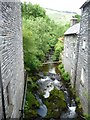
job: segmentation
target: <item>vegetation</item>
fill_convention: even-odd
[[[27,90],[26,101],[25,108],[24,113],[25,111],[25,115],[26,119],[28,116],[28,118],[33,117],[37,117],[37,113],[36,109],[39,108],[40,105],[39,104],[37,100],[34,95],[34,94],[38,89],[38,85],[34,82],[33,82],[31,78],[28,78],[28,83]]]
[[[60,113],[61,115],[62,111],[67,109],[67,106],[65,100],[64,93],[61,91],[55,88],[55,89],[50,92],[50,97],[44,100],[45,103],[48,109],[48,112],[46,118],[60,118]]]
[[[83,118],[84,117],[83,112],[82,106],[80,100],[78,96],[77,98],[76,91],[73,87],[72,89],[72,86],[70,82],[70,77],[68,72],[65,72],[64,66],[61,62],[61,64],[59,64],[58,68],[61,74],[61,77],[65,84],[66,88],[67,88],[70,95],[70,97],[69,95],[70,99],[74,98],[75,99],[76,107],[77,105],[76,110],[76,112],[79,114],[77,115],[81,115],[79,116]],[[80,117],[79,119],[81,119]]]
[[[23,4],[22,5],[22,18],[23,30],[23,39],[24,57],[24,61],[25,69],[28,71],[29,75],[36,73],[36,71],[39,71],[39,69],[42,65],[42,64],[46,59],[47,54],[49,54],[50,50],[54,48],[55,44],[56,45],[55,50],[55,59],[58,59],[60,53],[62,49],[63,51],[63,43],[59,41],[58,40],[58,38],[63,36],[64,33],[69,26],[67,25],[69,24],[64,25],[60,24],[60,25],[55,24],[55,22],[49,19],[47,15],[46,14],[45,10],[38,5],[32,5],[31,3],[27,4],[25,3]],[[36,80],[32,79],[35,77],[31,78],[29,78],[28,82],[27,93],[25,109],[25,117],[37,117],[37,113],[36,109],[39,107],[39,104],[37,100],[34,95],[38,89],[38,87],[36,83]],[[64,97],[62,92],[58,90],[55,90],[51,92],[51,95],[48,99],[46,103],[50,105],[48,107],[50,108],[50,106],[53,102],[58,103],[53,105],[51,112],[53,112],[53,113],[50,113],[50,110],[48,114],[49,115],[53,115],[54,113],[54,111],[55,105],[59,110],[59,111],[66,107],[65,100],[64,102]],[[51,100],[54,98],[55,98],[56,102]],[[50,104],[49,102],[48,100],[50,100]],[[61,101],[61,102],[58,101],[62,100]],[[58,42],[57,44],[57,40]],[[58,49],[60,48],[60,50]],[[60,47],[59,46],[60,44]],[[58,114],[59,116],[59,113]]]
[[[78,22],[80,22],[81,18],[81,16],[77,14],[73,17],[77,18]]]
[[[27,19],[31,18],[32,16],[33,18],[40,17],[44,17],[42,18],[46,17],[45,14],[45,10],[38,5],[37,4],[33,5],[29,2],[29,4],[26,3],[22,4],[22,16]]]
[[[55,61],[57,61],[61,58],[60,54],[60,52],[61,54],[64,49],[63,38],[59,38],[59,39],[54,48],[55,49],[53,57],[54,62]]]
[[[69,82],[70,81],[70,77],[68,72],[65,71],[64,66],[62,63],[58,66],[58,68],[61,74],[62,79],[66,82]]]
[[[42,8],[38,5],[32,5],[31,3],[27,4],[26,3],[22,4],[22,9],[23,25],[23,38],[24,54],[24,61],[26,70],[28,70],[30,72],[34,72],[39,69],[39,68],[45,60],[45,56],[49,53],[50,49],[52,49],[55,45],[57,43],[57,39],[61,36],[63,36],[64,33],[68,27],[68,25],[56,25],[55,22],[50,20],[46,14],[44,9]]]
[[[86,114],[84,114],[84,119],[86,120],[90,120],[90,115]]]
[[[54,20],[56,24],[60,24],[67,25],[65,24],[70,23],[70,19],[73,18],[71,17],[76,15],[77,14],[72,12],[66,11],[59,11],[50,9],[46,9],[46,13],[49,17],[50,19]]]
[[[60,56],[64,48],[62,38],[64,33],[70,25],[70,24],[64,21],[66,21],[65,14],[64,16],[62,15],[63,22],[60,21],[60,16],[59,19],[58,25],[46,15],[46,11],[38,5],[32,5],[31,3],[27,4],[25,3],[23,4],[22,5],[22,10],[23,34],[23,40],[24,56],[24,60],[25,68],[28,72],[29,74],[34,73],[36,73],[42,65],[43,62],[46,61],[46,57],[48,53],[49,55],[50,50],[54,48],[55,52],[54,50],[53,60],[57,60],[61,59],[61,56]],[[55,89],[50,92],[50,97],[46,99],[43,99],[48,109],[48,113],[46,117],[47,118],[60,118],[60,113],[67,108],[66,102],[65,101],[64,94],[62,91]],[[38,116],[37,110],[40,106],[35,96],[35,92],[36,93],[38,89],[38,85],[36,83],[36,79],[30,77],[28,80],[27,92],[25,108],[25,117],[31,118],[32,117],[34,118]],[[66,72],[65,71],[63,63],[58,66],[58,68],[60,71],[62,79],[69,85],[68,87],[75,98],[76,96],[76,94],[71,85],[69,81],[70,81],[70,77],[68,73]],[[76,98],[75,100],[78,107],[77,108],[78,113],[82,114],[82,106],[81,106],[79,98]],[[78,22],[80,22],[80,17],[79,15],[75,15],[76,18],[78,18]],[[89,120],[90,118],[90,117],[86,115],[86,119]]]

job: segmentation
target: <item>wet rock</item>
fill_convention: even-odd
[[[42,78],[44,78],[44,74],[41,72],[39,72],[38,76]]]
[[[65,91],[66,90],[64,86],[62,84],[60,87],[60,90]]]
[[[56,74],[54,74],[49,72],[47,75],[47,76],[51,76],[50,77],[54,75]]]
[[[61,116],[61,120],[70,120],[68,119],[73,120],[77,120],[74,118],[77,118],[77,113],[75,112],[76,108],[76,106],[72,106],[74,107],[69,107],[67,112],[65,114],[64,111],[62,115]]]
[[[42,117],[45,117],[47,114],[47,108],[43,103],[43,106],[42,104],[38,110],[37,109],[38,114]]]
[[[57,80],[61,80],[60,76],[56,74],[55,77]]]
[[[54,89],[50,92],[50,98],[49,96],[46,100],[45,98],[45,101],[44,101],[48,109],[48,113],[46,117],[49,118],[55,118],[55,120],[59,118],[60,116],[60,112],[61,114],[62,110],[67,108],[66,101],[65,103],[64,95],[62,91],[58,90],[56,88]],[[62,99],[61,100],[61,98],[62,98]]]
[[[46,74],[53,80],[54,80],[56,79],[60,81],[61,80],[60,75],[51,73]]]

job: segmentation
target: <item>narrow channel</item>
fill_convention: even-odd
[[[78,107],[76,103],[75,98],[71,93],[69,89],[63,81],[61,77],[60,72],[58,69],[58,61],[57,63],[53,63],[52,58],[52,52],[51,52],[48,57],[48,59],[44,65],[43,63],[43,65],[39,71],[36,75],[36,83],[38,87],[38,89],[33,93],[39,105],[37,106],[39,107],[35,107],[35,110],[37,114],[38,115],[33,118],[30,119],[33,120],[85,120],[83,119],[82,119],[80,114],[76,112]]]
[[[67,106],[67,111],[63,112],[65,111],[61,112],[63,113],[61,114],[59,119],[62,120],[67,120],[71,119],[69,120],[73,119],[77,120],[78,114],[74,111],[76,111],[76,106],[75,102],[73,98],[71,99],[69,98],[69,94],[67,89],[63,83],[60,77],[59,70],[58,72],[57,66],[59,65],[55,64],[47,64],[43,65],[42,69],[39,73],[40,78],[41,77],[37,82],[39,86],[40,90],[39,88],[40,91],[38,92],[42,91],[44,93],[43,95],[46,100],[50,95],[50,92],[55,88],[59,90],[62,90],[64,93]],[[45,119],[44,118],[47,114],[48,110],[47,106],[44,104],[42,99],[38,97],[40,96],[39,95],[40,94],[36,95],[36,97],[40,104],[40,108],[37,110],[38,114],[42,117],[41,118]],[[49,118],[55,120],[57,119],[51,118]]]

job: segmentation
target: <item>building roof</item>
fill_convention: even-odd
[[[90,4],[90,0],[88,0],[79,8],[82,8],[89,4]]]
[[[69,28],[64,34],[65,35],[70,35],[77,34],[75,35],[79,34],[80,28],[80,23],[78,23],[74,25]]]

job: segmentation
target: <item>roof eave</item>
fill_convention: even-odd
[[[76,35],[79,35],[76,33],[72,33],[68,34],[64,34],[64,36]]]
[[[87,1],[79,8],[81,9],[85,7],[89,2],[90,4],[90,0],[88,1]]]

